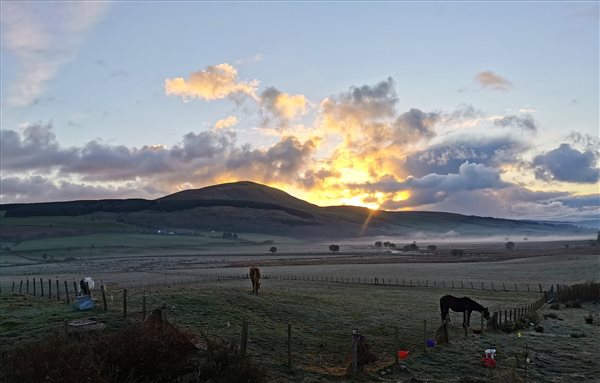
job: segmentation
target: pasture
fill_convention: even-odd
[[[368,368],[370,379],[396,381],[413,377],[425,381],[460,381],[468,375],[475,381],[488,381],[490,372],[480,365],[479,358],[485,348],[498,348],[498,367],[492,374],[511,373],[515,362],[514,353],[527,345],[533,356],[528,375],[536,382],[568,382],[575,378],[590,381],[598,371],[593,362],[593,354],[598,351],[598,327],[581,325],[586,311],[579,309],[562,310],[559,314],[565,321],[548,321],[546,334],[537,334],[531,329],[523,330],[523,337],[497,332],[486,332],[481,336],[470,332],[466,338],[460,326],[462,314],[451,312],[451,344],[440,344],[434,349],[424,350],[423,337],[435,338],[440,322],[439,297],[447,293],[459,296],[467,295],[488,307],[491,311],[530,303],[539,298],[540,294],[503,292],[335,284],[322,282],[265,280],[259,296],[252,295],[250,280],[205,280],[190,285],[128,290],[128,319],[122,319],[122,289],[115,287],[108,288],[108,311],[104,312],[100,306],[91,312],[78,313],[65,303],[40,297],[3,295],[0,301],[0,342],[5,349],[20,342],[43,337],[51,331],[62,331],[63,320],[93,315],[106,322],[110,328],[119,329],[129,322],[139,322],[142,318],[142,296],[146,296],[148,310],[165,304],[172,309],[170,317],[173,322],[198,334],[205,333],[239,344],[242,320],[249,321],[248,354],[267,368],[273,381],[297,381],[312,382],[339,381],[348,363],[352,341],[351,332],[356,328],[371,344],[378,361]],[[394,353],[399,348],[411,351],[406,371],[382,375],[394,363]],[[287,369],[287,324],[292,324],[292,349],[293,371]],[[473,313],[471,327],[479,329],[479,313]],[[569,337],[572,331],[583,332],[587,336],[576,339]],[[398,344],[395,339],[396,327],[398,331]]]

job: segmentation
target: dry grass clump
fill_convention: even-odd
[[[558,295],[558,302],[582,302],[591,301],[593,302],[600,301],[600,282],[590,282],[592,281],[584,283],[569,286],[561,287],[560,292]]]

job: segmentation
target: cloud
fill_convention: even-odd
[[[431,145],[426,148],[407,155],[404,165],[407,172],[417,177],[421,177],[431,173],[443,174],[456,173],[464,162],[479,163],[484,165],[497,167],[504,163],[511,163],[517,161],[518,156],[529,147],[528,142],[521,137],[506,133],[483,135],[477,132],[467,132],[447,137],[441,142]]]
[[[21,65],[15,80],[11,85],[7,99],[8,105],[22,107],[33,104],[42,94],[46,89],[47,83],[57,75],[61,67],[73,59],[88,33],[102,18],[108,10],[110,2],[66,2],[49,4],[30,2],[3,2],[2,9],[2,47],[17,57]]]
[[[237,117],[233,116],[229,116],[224,119],[221,119],[217,121],[214,125],[215,129],[219,129],[228,128],[236,125],[239,123],[239,119]]]
[[[423,138],[430,138],[435,135],[434,126],[440,119],[440,114],[432,112],[426,113],[418,109],[414,108],[402,114],[395,120],[393,125],[394,129],[394,141],[399,144],[417,141]]]
[[[21,133],[11,130],[2,130],[2,159],[0,169],[4,178],[16,177],[20,179],[29,174],[50,173],[56,178],[55,184],[75,178],[87,184],[119,185],[126,181],[142,185],[153,185],[155,193],[172,191],[182,185],[189,187],[200,186],[226,177],[240,179],[252,179],[259,182],[287,181],[301,185],[313,153],[319,142],[317,138],[302,141],[293,136],[282,137],[277,143],[265,148],[252,148],[247,145],[237,145],[235,132],[227,128],[185,134],[178,143],[170,147],[162,145],[147,145],[138,148],[107,144],[99,140],[93,140],[80,147],[63,148],[57,141],[50,125],[28,125]]]
[[[292,95],[280,91],[273,87],[267,87],[260,95],[260,105],[264,115],[271,116],[284,125],[291,120],[306,113],[309,103],[304,95]],[[268,124],[269,118],[267,117],[263,123]]]
[[[132,184],[121,186],[100,186],[64,181],[54,181],[50,179],[39,175],[25,177],[12,177],[2,178],[2,188],[0,194],[0,203],[21,203],[45,201],[62,201],[88,199],[125,198],[149,198],[153,196],[138,185]]]
[[[500,179],[500,174],[498,170],[479,164],[465,162],[459,167],[458,172],[444,175],[434,174],[429,174],[420,178],[409,177],[403,181],[398,181],[392,177],[386,177],[376,182],[356,185],[350,184],[350,188],[371,192],[394,193],[404,191],[410,192],[410,198],[401,201],[389,200],[383,202],[382,208],[395,209],[408,206],[412,207],[436,203],[445,200],[450,195],[460,192],[482,189],[496,189],[505,187],[508,185]]]
[[[600,179],[600,168],[597,167],[598,156],[596,151],[587,150],[582,152],[572,148],[570,144],[564,143],[557,148],[547,153],[535,157],[532,162],[535,170],[535,177],[540,180],[549,181],[555,180],[558,181],[578,183],[597,183]]]
[[[512,85],[510,81],[503,77],[490,71],[485,71],[478,73],[475,77],[475,81],[480,85],[485,88],[496,90],[505,91],[512,89]]]
[[[164,85],[166,94],[171,95],[182,96],[184,100],[196,98],[200,98],[208,101],[218,99],[222,99],[232,95],[241,94],[256,98],[256,90],[258,86],[258,81],[256,80],[245,82],[238,80],[238,75],[237,70],[230,64],[224,63],[212,66],[209,66],[202,70],[191,73],[188,80],[180,77],[166,79]]]
[[[532,116],[528,115],[520,116],[509,115],[503,117],[499,119],[494,120],[494,123],[496,126],[507,127],[507,126],[520,128],[526,130],[533,131],[533,132],[537,131],[537,126]]]

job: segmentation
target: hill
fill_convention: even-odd
[[[591,230],[566,224],[480,217],[441,212],[404,212],[376,211],[354,206],[340,206],[320,207],[292,196],[281,190],[252,182],[243,181],[178,192],[155,200],[134,199],[116,200],[95,200],[1,205],[3,233],[15,233],[9,226],[29,226],[30,233],[36,227],[49,227],[47,235],[58,235],[61,231],[55,229],[64,227],[60,222],[49,224],[48,217],[89,217],[88,223],[99,219],[103,221],[102,232],[111,232],[110,222],[114,222],[114,232],[120,232],[125,227],[130,232],[154,232],[162,228],[175,228],[195,231],[239,232],[286,236],[305,239],[326,238],[352,238],[362,236],[392,236],[396,237],[427,236],[474,237],[511,235],[537,236],[585,234]],[[96,226],[82,227],[78,224],[71,227],[89,234],[99,232]]]

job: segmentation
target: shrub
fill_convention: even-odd
[[[193,335],[172,325],[147,325],[146,321],[143,327],[132,326],[118,332],[90,333],[66,337],[60,333],[53,334],[44,340],[30,343],[0,354],[0,381],[21,382],[61,382],[90,381],[102,383],[123,382],[165,382],[178,381],[180,377],[190,374],[199,375],[200,381],[221,382],[264,382],[266,374],[262,369],[253,365],[251,360],[240,356],[237,345],[211,340],[205,336],[207,348],[206,353],[201,353],[190,339]]]
[[[433,252],[437,251],[437,246],[435,245],[429,245],[427,248],[427,250]]]
[[[465,254],[464,250],[462,249],[452,249],[451,251],[451,255],[456,256],[461,256]]]
[[[514,242],[510,241],[505,243],[505,248],[508,250],[513,250],[515,247],[516,246]]]

